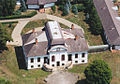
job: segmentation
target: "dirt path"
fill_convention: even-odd
[[[54,72],[48,76],[45,80],[47,83],[48,84],[75,84],[77,82],[78,78],[78,76],[72,73],[61,71],[58,71]]]

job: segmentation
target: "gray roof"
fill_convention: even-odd
[[[67,46],[67,50],[70,54],[70,52],[74,52],[87,51],[88,49],[88,45],[84,37],[84,35],[81,29],[79,29],[75,28],[74,30],[66,29],[63,30],[66,31],[78,36],[80,38],[78,40],[70,39],[66,39],[65,42],[66,43],[68,47]]]
[[[82,29],[81,29],[76,28],[72,30],[68,29],[61,29],[61,31],[67,32],[71,34],[76,36],[76,35],[80,38],[76,40],[75,40],[73,36],[73,38],[69,38],[63,39],[65,38],[59,39],[54,39],[53,44],[55,45],[50,45],[48,39],[49,41],[49,37],[48,36],[47,40],[38,41],[38,42],[36,45],[35,42],[31,43],[32,40],[36,40],[35,39],[38,35],[40,39],[41,38],[43,37],[42,35],[43,32],[47,34],[46,30],[44,31],[45,30],[38,32],[26,34],[22,36],[23,42],[24,51],[26,56],[28,57],[37,56],[41,56],[46,55],[48,54],[48,50],[52,48],[54,46],[63,44],[61,45],[63,46],[68,50],[66,51],[70,53],[75,52],[89,51],[88,50],[88,45],[84,37],[84,35]],[[64,44],[62,43],[63,41],[64,43]],[[47,36],[46,34],[45,36]],[[40,37],[41,35],[42,37]]]
[[[36,56],[40,56],[47,55],[48,42],[46,41],[42,42],[40,42],[36,45],[35,43],[29,44],[24,46],[24,51],[26,56],[29,57]]]
[[[55,2],[58,0],[27,0],[26,4],[31,5],[43,5]]]
[[[94,4],[96,8],[101,21],[106,34],[110,43],[110,45],[120,45],[120,21],[119,21],[115,18],[119,16],[118,15],[117,11],[113,10],[112,7],[114,6],[112,2],[112,0],[93,0]]]
[[[44,31],[39,31],[41,32],[34,32],[33,34],[33,32],[23,35],[22,36],[23,45],[29,42],[34,39],[42,33]]]
[[[62,35],[62,38],[56,39],[53,38],[52,33],[50,29],[50,24],[46,23],[45,26],[45,28],[48,40],[49,42],[50,40],[49,44],[50,42],[50,45],[54,45],[61,44],[62,45],[63,43],[63,46],[65,42]],[[60,31],[60,35],[62,33],[61,30],[61,28],[59,24],[58,25],[58,21],[57,23],[58,27]]]

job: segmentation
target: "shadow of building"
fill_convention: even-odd
[[[27,70],[26,65],[25,58],[22,47],[21,46],[19,47],[14,47],[15,49],[16,56],[18,64],[19,69],[23,69]]]

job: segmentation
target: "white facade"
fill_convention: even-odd
[[[45,58],[47,58],[47,63],[49,59],[49,61],[48,65],[49,65],[53,67],[56,67],[65,66],[69,61],[73,63],[73,65],[78,64],[86,64],[88,61],[88,53],[86,52],[80,52],[72,53],[67,53],[67,51],[61,51],[59,52],[53,52],[48,55],[44,56],[40,56],[30,57],[27,58],[28,62],[27,60],[27,69],[29,69],[42,68],[45,63]],[[66,56],[65,57],[64,60],[62,60],[62,55]],[[69,55],[71,54],[71,60],[69,60]],[[52,56],[54,56],[54,60],[52,60]],[[77,57],[74,55],[79,55]],[[37,60],[40,58],[40,61]],[[32,61],[33,58],[33,63]]]
[[[28,5],[28,9],[39,9],[39,5]]]

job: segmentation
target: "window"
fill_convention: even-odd
[[[82,53],[82,58],[84,58],[85,57],[85,53]]]
[[[34,62],[34,58],[31,58],[31,63],[33,63]]]
[[[66,64],[62,63],[62,67],[63,66]]]
[[[65,59],[65,55],[62,55],[62,56],[61,60],[64,61]]]
[[[40,65],[37,66],[40,67]]]
[[[72,54],[68,54],[68,61],[72,61]]]
[[[33,64],[32,66],[31,64],[31,68],[34,68]]]
[[[78,63],[78,61],[75,61],[75,63]]]
[[[52,62],[56,61],[55,60],[55,56],[52,56]]]
[[[51,65],[54,67],[54,64]]]
[[[40,62],[40,58],[41,57],[37,58],[37,62]]]
[[[78,54],[75,54],[75,58],[78,58]]]
[[[85,62],[83,59],[82,62]]]

